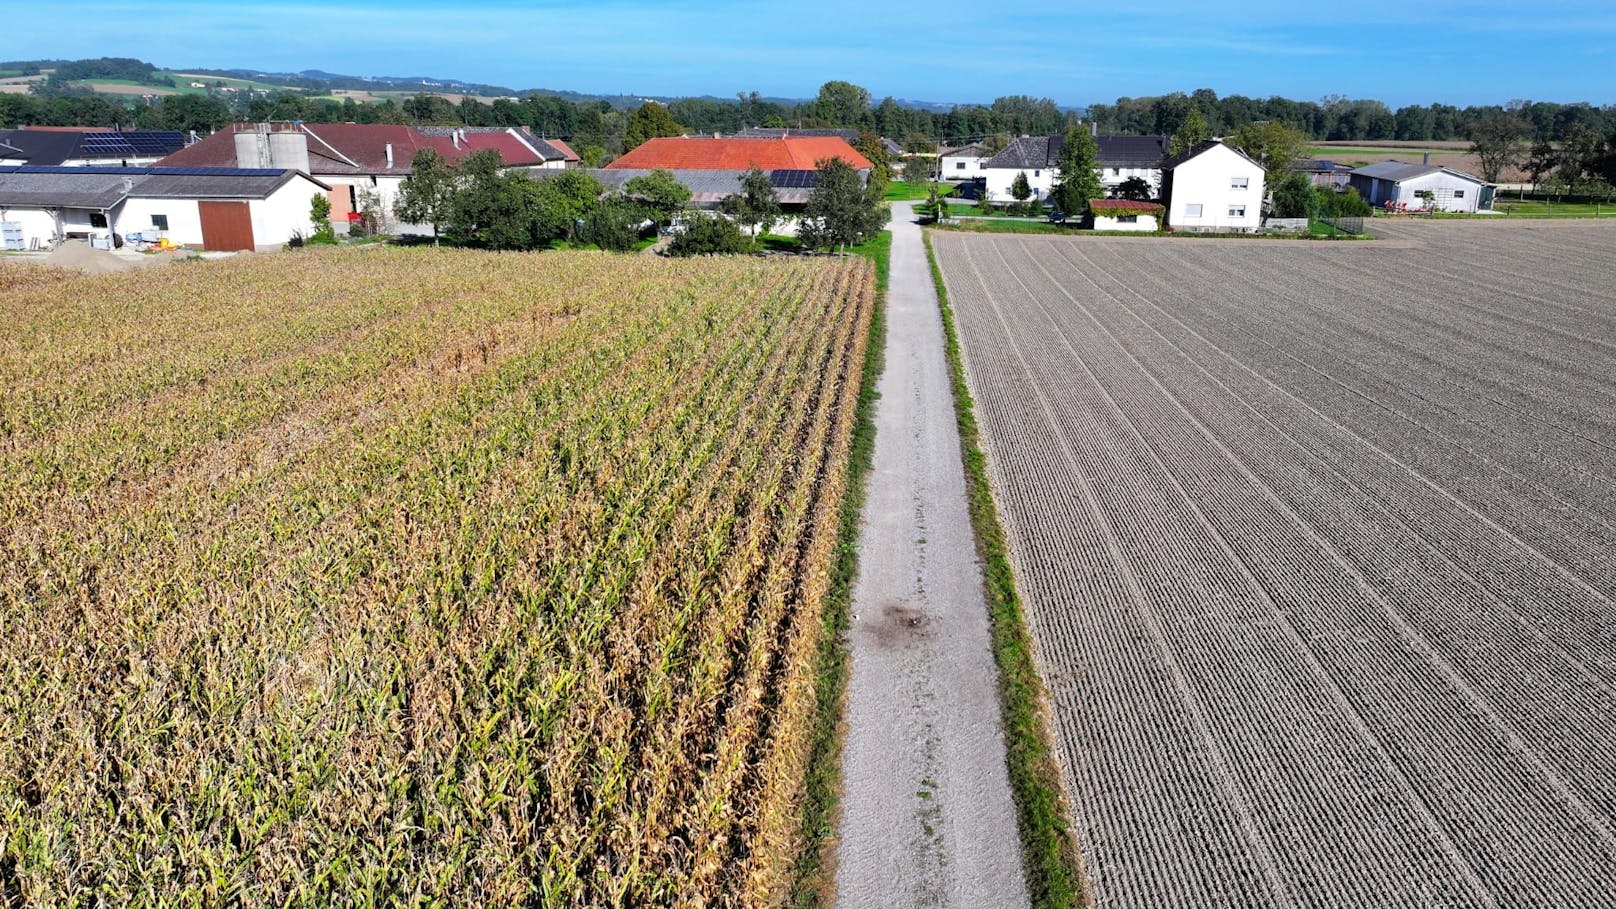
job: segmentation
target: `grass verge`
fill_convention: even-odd
[[[815,909],[826,904],[833,867],[831,859],[840,791],[842,716],[850,662],[846,638],[850,626],[851,600],[858,569],[858,535],[874,448],[876,385],[884,366],[885,313],[890,267],[891,233],[885,231],[853,251],[870,259],[877,271],[877,301],[871,319],[849,459],[849,480],[839,519],[838,540],[815,675],[817,709],[811,743],[802,820],[803,849],[798,862],[791,904],[799,909]]]
[[[1009,774],[1016,806],[1031,903],[1034,909],[1066,909],[1083,905],[1083,883],[1075,844],[1065,819],[1059,773],[1046,724],[1045,691],[1033,660],[1033,648],[1011,567],[1005,535],[992,494],[972,397],[966,382],[956,324],[928,232],[925,247],[942,314],[954,402],[965,467],[969,510],[984,574],[984,586],[990,612],[993,648],[998,668]]]
[[[1352,235],[1338,232],[1334,235],[1283,233],[1247,233],[1179,231],[1103,231],[1082,229],[1073,222],[1066,224],[1056,224],[1045,221],[997,219],[954,220],[947,223],[930,225],[928,229],[958,232],[1019,234],[1052,234],[1083,237],[1164,238],[1191,240],[1221,239],[1262,240],[1373,240],[1369,234]]]

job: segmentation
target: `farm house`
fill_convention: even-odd
[[[1265,177],[1263,168],[1242,152],[1219,141],[1209,140],[1197,144],[1188,151],[1164,163],[1163,194],[1167,202],[1168,222],[1174,230],[1208,232],[1255,232],[1261,224]]]
[[[507,167],[561,168],[577,164],[577,156],[563,145],[542,140],[521,129],[418,128],[386,124],[312,124],[275,122],[237,125],[214,134],[162,160],[161,165],[179,167],[269,168],[301,170],[330,186],[331,222],[340,234],[348,229],[350,213],[360,210],[366,194],[373,194],[384,215],[389,217],[400,187],[411,173],[414,154],[423,149],[434,149],[448,161],[458,161],[478,151],[493,150]]]
[[[163,237],[176,244],[212,250],[248,250],[278,248],[296,233],[308,234],[311,197],[329,191],[329,186],[295,170],[249,169],[48,167],[0,167],[0,215],[7,250],[43,249],[55,238],[80,238],[109,245],[114,237]]]
[[[986,177],[986,192],[990,200],[998,202],[1012,201],[1011,187],[1019,173],[1025,173],[1036,199],[1045,199],[1058,180],[1058,163],[1064,140],[1063,136],[1019,137],[982,165],[980,175]],[[1153,193],[1159,190],[1162,178],[1162,161],[1168,146],[1168,136],[1096,136],[1098,174],[1102,184],[1108,191],[1133,178],[1139,178],[1149,184]]]
[[[1386,161],[1359,168],[1350,174],[1350,183],[1370,205],[1405,210],[1426,210],[1427,204],[1421,193],[1432,193],[1431,205],[1437,210],[1469,213],[1491,210],[1495,187],[1478,178],[1449,168],[1432,165]]]

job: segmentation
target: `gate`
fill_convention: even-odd
[[[222,251],[253,251],[255,247],[249,202],[220,202],[198,201],[204,249]]]

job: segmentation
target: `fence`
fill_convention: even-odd
[[[1317,219],[1321,223],[1326,224],[1343,234],[1360,235],[1365,232],[1364,224],[1365,218],[1356,216],[1349,217],[1345,216],[1322,216]]]

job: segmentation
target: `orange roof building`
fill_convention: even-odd
[[[652,138],[609,164],[608,169],[721,170],[744,170],[755,166],[765,170],[813,170],[820,160],[839,157],[857,169],[869,169],[873,164],[843,139],[836,137],[793,137],[775,139],[691,137]]]

